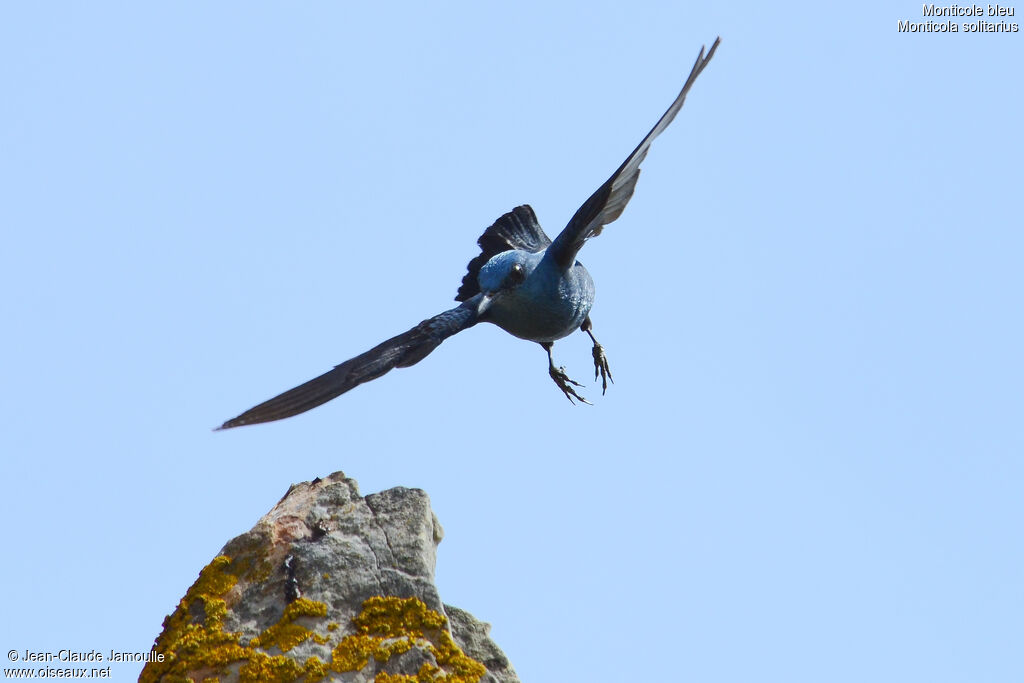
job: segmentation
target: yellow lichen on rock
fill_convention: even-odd
[[[318,617],[325,617],[328,609],[324,603],[312,601],[304,598],[300,598],[290,603],[286,608],[280,620],[275,624],[265,630],[258,638],[253,640],[250,645],[267,649],[276,646],[283,652],[287,652],[300,643],[312,637],[318,642],[322,644],[327,642],[327,638],[319,635],[307,628],[295,623],[295,619],[303,616]]]
[[[339,672],[363,670],[372,658],[382,665],[416,647],[432,656],[433,662],[424,662],[416,674],[394,674],[381,671],[375,675],[374,683],[477,683],[486,671],[483,665],[465,654],[446,630],[447,619],[417,598],[371,597],[363,603],[361,612],[351,620],[357,632],[345,637],[333,648],[329,664],[314,656],[300,663],[284,654],[309,639],[325,645],[330,639],[295,621],[303,617],[322,619],[327,616],[327,604],[303,598],[290,602],[279,620],[242,646],[242,634],[223,630],[229,606],[226,598],[239,581],[239,576],[252,568],[252,560],[236,561],[222,554],[208,564],[168,619],[154,649],[165,656],[164,662],[149,662],[140,676],[140,683],[212,683],[237,673],[239,683],[289,683],[299,680],[312,683],[326,679],[330,669]],[[329,622],[327,631],[337,633],[337,622]]]
[[[227,571],[232,559],[225,556],[219,556],[202,570],[199,577],[180,602],[174,613],[164,620],[164,629],[156,643],[155,650],[165,655],[164,662],[149,662],[140,676],[140,683],[148,683],[162,680],[176,683],[190,680],[187,674],[209,672],[202,679],[212,680],[229,663],[244,658],[245,650],[239,643],[237,634],[224,633],[222,623],[226,613],[226,604],[223,597],[237,582],[237,576]]]
[[[315,683],[326,678],[329,670],[325,662],[316,657],[309,657],[305,663],[305,674],[306,678],[304,680],[308,683]]]
[[[406,652],[415,646],[423,648],[433,656],[438,666],[425,662],[416,675],[377,672],[374,681],[380,683],[477,683],[486,671],[482,664],[466,656],[444,628],[447,620],[443,615],[430,609],[419,599],[375,596],[365,601],[361,613],[351,620],[359,632],[345,637],[333,650],[331,668],[339,672],[362,670],[368,663],[370,656],[380,662],[386,662],[393,656]]]
[[[308,600],[297,600],[289,605],[279,621],[246,646],[240,645],[241,634],[223,631],[223,621],[228,611],[224,596],[237,584],[240,566],[224,555],[216,558],[202,570],[199,577],[180,602],[174,613],[164,620],[164,628],[154,648],[165,656],[164,662],[149,662],[140,676],[140,683],[154,683],[158,681],[169,683],[211,682],[229,674],[229,665],[242,663],[237,675],[243,683],[287,683],[303,677],[309,682],[322,680],[326,674],[326,664],[312,656],[302,665],[283,655],[269,655],[262,648],[277,647],[284,652],[310,637],[326,643],[326,639],[293,622],[300,616],[322,617],[326,615],[326,604]]]

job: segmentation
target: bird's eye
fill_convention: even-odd
[[[526,277],[526,273],[522,264],[514,263],[511,268],[505,282],[505,286],[510,288],[516,286],[524,281]]]

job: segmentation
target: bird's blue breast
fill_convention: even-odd
[[[578,261],[566,273],[555,267],[554,263],[537,254],[530,264],[534,267],[525,281],[515,289],[500,293],[495,299],[485,319],[497,325],[517,337],[533,341],[546,342],[561,339],[579,328],[591,309],[594,298],[594,285],[589,273]]]

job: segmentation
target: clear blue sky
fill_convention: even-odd
[[[1024,680],[1022,306],[1022,34],[898,34],[898,20],[921,20],[921,3],[514,3],[315,3],[6,3],[0,14],[0,387],[4,561],[0,649],[146,650],[181,595],[225,541],[246,530],[295,482],[343,469],[368,493],[397,485],[425,488],[448,534],[439,549],[437,579],[443,598],[494,624],[492,634],[526,681],[990,682]],[[572,407],[550,382],[542,349],[484,324],[450,340],[417,367],[392,373],[306,415],[270,425],[213,434],[211,427],[450,306],[480,231],[511,207],[529,202],[552,235],[637,143],[675,96],[700,47],[721,34],[723,44],[670,129],[654,144],[628,210],[579,255],[596,280],[595,330],[608,352],[617,384],[600,396],[585,334],[555,344],[556,356],[596,405]],[[139,667],[114,665],[117,680],[134,679]]]

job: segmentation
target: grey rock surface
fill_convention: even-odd
[[[326,478],[297,484],[249,531],[228,542],[185,595],[175,612],[167,617],[155,648],[165,660],[148,664],[139,681],[201,680],[215,676],[221,681],[296,680],[350,682],[422,680],[515,683],[519,680],[507,658],[488,636],[489,627],[461,609],[443,604],[434,583],[436,548],[444,533],[423,490],[400,487],[362,497],[355,481],[338,472]]]
[[[450,605],[444,605],[453,636],[468,656],[484,665],[488,671],[480,681],[488,683],[520,683],[518,678],[508,659],[489,636],[490,624],[478,620],[470,613]]]

